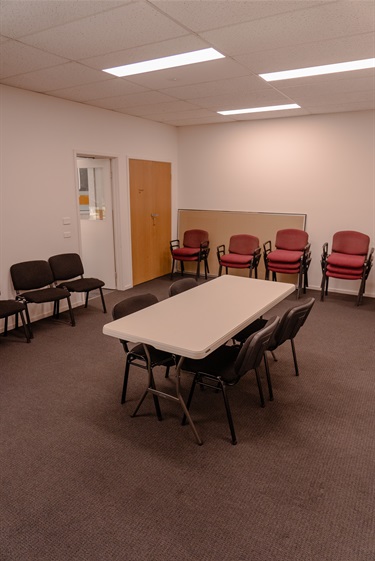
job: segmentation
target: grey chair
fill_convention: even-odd
[[[240,348],[235,346],[224,345],[202,360],[196,360],[186,359],[183,365],[183,369],[195,374],[186,406],[189,411],[196,385],[222,391],[231,437],[232,444],[236,444],[237,440],[231,411],[227,393],[227,387],[233,386],[239,382],[242,377],[250,371],[254,369],[262,408],[265,404],[259,370],[265,351],[273,334],[279,323],[279,317],[275,316],[267,322],[264,327],[249,337]],[[186,415],[182,420],[183,425],[186,421]]]
[[[298,376],[299,372],[294,340],[299,331],[304,324],[315,302],[315,298],[310,298],[296,305],[286,311],[283,315],[278,326],[269,343],[267,350],[272,352],[275,361],[277,360],[273,352],[284,343],[290,339],[296,376]],[[258,319],[249,326],[237,334],[233,339],[242,345],[252,333],[256,332],[266,324],[267,320],[263,319]]]
[[[26,309],[25,303],[15,300],[0,300],[0,318],[5,320],[4,329],[4,336],[7,336],[8,332],[8,318],[11,316],[15,316],[16,328],[18,328],[18,316],[20,316],[22,323],[25,336],[28,344],[30,341],[30,337],[31,337],[28,325],[27,325],[24,313]]]
[[[75,321],[70,299],[70,292],[65,288],[57,288],[54,284],[54,277],[50,266],[48,262],[44,260],[34,260],[15,264],[11,266],[10,271],[13,284],[16,291],[16,299],[24,303],[27,322],[31,334],[30,319],[28,308],[28,304],[32,303],[37,304],[41,304],[50,302],[54,303],[53,317],[58,318],[59,314],[59,303],[62,299],[67,301],[71,325],[75,326]]]
[[[198,284],[196,280],[197,279],[187,277],[176,281],[169,287],[169,296],[171,297],[191,289],[199,285]]]
[[[133,365],[146,370],[151,369],[151,375],[153,383],[153,369],[157,366],[162,366],[166,367],[166,377],[168,374],[170,367],[175,365],[174,357],[169,353],[156,349],[151,346],[147,346],[148,351],[150,358],[150,365],[148,362],[147,353],[143,344],[137,344],[130,349],[127,341],[120,340],[124,350],[126,357],[123,386],[121,400],[121,404],[125,403],[127,390],[130,367]],[[141,310],[158,302],[157,297],[151,293],[147,293],[130,297],[123,300],[114,306],[112,313],[113,319],[116,320]],[[157,413],[160,420],[161,418],[160,408],[156,396],[153,396]]]
[[[94,290],[99,290],[104,314],[107,312],[104,298],[102,288],[105,284],[102,280],[95,278],[84,277],[84,267],[80,256],[75,253],[57,254],[49,258],[49,263],[51,267],[55,281],[59,282],[58,287],[64,287],[71,292],[84,293],[86,294],[85,301],[85,308],[87,308],[88,303],[89,293]]]

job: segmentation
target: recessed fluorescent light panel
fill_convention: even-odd
[[[273,81],[282,80],[327,74],[374,68],[375,66],[375,58],[373,58],[360,60],[312,67],[308,67],[299,69],[260,74],[258,75],[268,82]]]
[[[264,107],[253,108],[234,110],[222,111],[218,111],[219,114],[224,115],[231,115],[252,113],[283,110],[294,109],[298,109],[301,107],[297,104],[286,104],[284,105],[280,105]]]
[[[165,69],[177,67],[224,58],[226,57],[211,47],[210,48],[200,50],[156,59],[106,69],[103,69],[103,71],[119,77],[129,76],[144,73]]]

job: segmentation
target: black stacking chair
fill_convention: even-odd
[[[211,388],[222,392],[232,439],[232,444],[236,444],[237,440],[226,388],[237,384],[243,376],[253,369],[255,373],[262,407],[264,407],[264,398],[259,371],[259,367],[270,340],[280,320],[277,316],[269,320],[264,327],[249,337],[244,343],[240,349],[235,346],[224,345],[202,360],[185,359],[182,369],[195,373],[187,403],[187,407],[189,411],[196,385]],[[182,420],[183,425],[186,421],[186,415]]]
[[[11,266],[10,271],[13,284],[16,291],[16,299],[24,303],[27,322],[31,334],[30,318],[28,308],[29,303],[39,304],[53,302],[54,306],[53,316],[57,318],[59,314],[59,304],[60,300],[67,300],[71,323],[74,327],[75,322],[70,299],[70,292],[65,288],[59,288],[55,287],[53,274],[50,266],[48,262],[44,260],[36,260],[18,263]]]
[[[199,285],[198,284],[196,280],[197,279],[187,277],[176,281],[169,287],[169,296],[171,297],[186,291]]]
[[[64,287],[71,292],[86,293],[85,304],[86,309],[88,304],[89,293],[94,290],[99,290],[102,303],[103,311],[105,314],[107,312],[102,289],[105,284],[101,279],[84,277],[84,269],[81,258],[78,254],[74,253],[57,254],[49,258],[49,262],[54,276],[54,281],[59,282],[58,287]]]
[[[127,390],[128,381],[130,366],[133,365],[148,370],[148,362],[146,350],[143,344],[137,344],[129,350],[128,341],[120,340],[126,354],[126,359],[121,404],[125,403]],[[112,312],[113,319],[115,320],[139,311],[158,302],[157,296],[147,292],[146,294],[138,295],[127,298],[115,305]],[[166,352],[158,350],[151,346],[147,346],[150,357],[151,376],[153,377],[153,368],[157,366],[166,366],[166,377],[167,377],[170,367],[175,365],[175,361],[173,356]],[[161,418],[160,411],[156,397],[154,396],[155,404],[159,418]]]
[[[280,321],[279,325],[275,331],[269,343],[267,350],[272,352],[275,361],[277,360],[273,352],[285,342],[290,340],[291,344],[296,377],[299,373],[294,340],[299,331],[304,324],[315,302],[315,298],[310,298],[297,305],[294,306],[285,312]],[[242,345],[252,333],[263,327],[268,321],[264,319],[258,319],[249,326],[236,335],[233,340],[238,341]],[[272,384],[271,391],[272,393]]]
[[[0,318],[5,320],[4,329],[4,336],[7,336],[8,330],[8,317],[15,315],[16,328],[18,328],[18,317],[20,315],[23,326],[24,333],[28,344],[30,341],[30,334],[28,326],[26,322],[24,313],[26,309],[25,303],[15,300],[0,300]]]

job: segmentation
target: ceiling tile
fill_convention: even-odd
[[[48,51],[61,56],[73,59],[81,59],[104,54],[108,52],[122,50],[144,44],[189,34],[184,28],[161,14],[147,3],[140,2],[130,4],[73,22],[23,38],[23,42]]]
[[[1,33],[9,37],[16,38],[60,25],[126,4],[130,1],[96,0],[85,1],[69,0],[60,1],[52,0],[0,0]]]
[[[1,48],[0,71],[0,77],[3,78],[33,71],[65,63],[68,60],[42,51],[13,40],[10,40],[2,44]]]
[[[212,31],[202,32],[201,36],[211,43],[217,49],[227,55],[238,55],[263,50],[274,49],[316,41],[338,38],[350,33],[350,35],[373,32],[375,24],[375,3],[369,2],[340,2],[339,6],[335,3],[324,4],[309,9],[299,10],[290,13],[278,15],[251,22],[243,23]]]
[[[23,74],[2,80],[2,83],[24,89],[28,89],[39,92],[46,92],[56,90],[65,87],[103,80],[110,79],[108,75],[99,71],[91,69],[74,62],[70,62],[49,68]]]
[[[104,81],[96,82],[73,87],[49,91],[48,93],[54,96],[81,102],[126,95],[146,91],[143,87],[119,78],[114,78]]]

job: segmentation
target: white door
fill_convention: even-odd
[[[78,194],[80,218],[82,259],[86,276],[98,278],[105,282],[105,288],[116,289],[116,283],[113,222],[112,201],[111,176],[111,165],[109,159],[84,158],[77,158],[78,180],[79,190]]]

